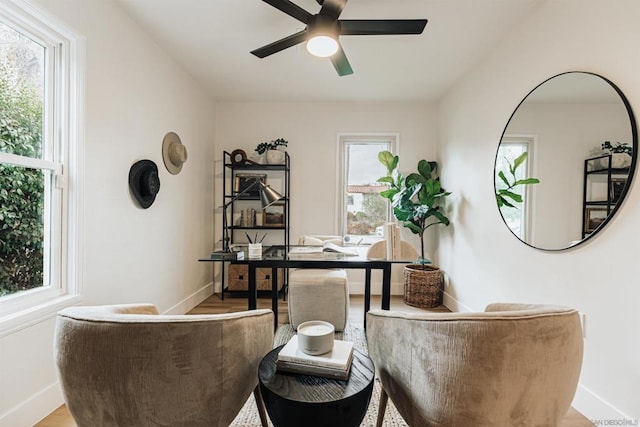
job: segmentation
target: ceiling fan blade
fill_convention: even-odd
[[[340,20],[341,30],[340,35],[391,35],[414,34],[421,34],[423,31],[428,21],[425,19],[400,19],[396,20]]]
[[[288,0],[262,0],[266,3],[278,9],[288,15],[306,24],[313,15],[295,4]]]
[[[331,17],[337,19],[342,12],[348,0],[327,0],[321,1],[319,0],[318,2],[323,5],[319,13],[319,14]]]
[[[331,57],[331,61],[339,76],[343,76],[353,74],[353,71],[349,62],[345,54],[341,44],[339,42],[339,48],[337,52]]]
[[[264,46],[254,50],[251,53],[260,58],[263,58],[303,42],[307,39],[307,30],[303,30],[299,32]]]

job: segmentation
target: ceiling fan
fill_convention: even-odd
[[[330,57],[333,64],[339,76],[349,75],[353,73],[351,66],[343,50],[338,37],[344,35],[392,35],[421,34],[427,23],[427,19],[398,19],[382,20],[378,19],[358,20],[342,20],[338,19],[348,0],[315,0],[322,6],[318,14],[312,14],[288,0],[262,0],[306,25],[305,29],[289,36],[254,50],[251,53],[258,57],[263,58],[303,42],[307,41],[307,48],[313,55],[323,57]]]

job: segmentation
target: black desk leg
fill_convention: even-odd
[[[272,309],[274,313],[274,332],[277,328],[278,324],[278,288],[277,290],[278,277],[277,268],[272,268]]]
[[[364,307],[364,326],[366,330],[366,319],[367,313],[370,309],[371,287],[371,268],[365,268],[365,284]]]
[[[391,263],[386,263],[383,268],[382,293],[382,297],[381,308],[384,310],[390,310],[391,288]]]
[[[256,271],[256,267],[250,263],[248,265],[248,310],[255,310],[257,307],[257,292]]]

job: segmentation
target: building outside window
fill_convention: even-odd
[[[79,190],[82,184],[78,179],[80,167],[80,111],[82,63],[81,40],[28,4],[18,0],[0,0],[0,321],[6,315],[30,309],[77,291],[74,280],[77,274],[71,255],[77,253],[77,238],[79,234]],[[69,191],[69,180],[75,180],[74,192]]]
[[[377,182],[377,179],[386,175],[386,169],[378,160],[378,152],[386,150],[395,152],[397,143],[397,135],[360,135],[345,135],[339,135],[339,148],[341,172],[338,192],[340,199],[341,213],[339,217],[339,228],[340,232],[348,243],[361,244],[372,243],[382,238],[382,225],[391,220],[390,207],[386,199],[382,198],[379,193],[387,187]]]

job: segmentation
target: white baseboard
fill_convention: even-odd
[[[640,425],[640,420],[637,418],[639,414],[635,414],[633,418],[619,410],[582,384],[578,384],[578,387],[572,403],[573,407],[592,422],[595,426],[616,425]],[[624,424],[625,419],[629,424]]]
[[[187,313],[189,311],[213,294],[214,285],[213,282],[210,282],[204,286],[165,311],[164,310],[163,314],[168,314],[179,315]]]
[[[452,296],[446,292],[444,292],[443,301],[443,305],[453,312],[472,312],[477,311],[463,303],[459,301]]]
[[[46,387],[28,399],[20,403],[19,405],[0,416],[0,426],[23,427],[33,426],[64,403],[62,392],[58,382],[56,382]]]

